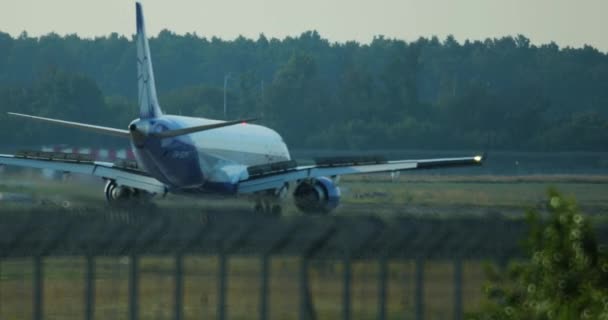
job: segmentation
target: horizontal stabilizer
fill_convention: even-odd
[[[210,130],[234,125],[242,123],[245,123],[253,121],[258,120],[257,118],[249,118],[251,119],[246,119],[230,121],[217,123],[213,124],[196,126],[187,128],[165,131],[150,134],[153,136],[161,138],[169,138],[178,136],[188,134]]]
[[[94,132],[109,135],[124,137],[128,138],[130,135],[129,131],[120,129],[106,127],[75,122],[54,119],[35,116],[16,113],[8,112],[9,115],[23,117],[46,122],[61,125],[63,126],[77,128]]]

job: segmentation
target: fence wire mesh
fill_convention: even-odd
[[[441,218],[312,217],[272,218],[250,214],[202,213],[53,212],[3,213],[0,228],[0,319],[208,319],[462,319],[464,314],[474,310],[482,299],[483,267],[486,263],[504,264],[507,260],[521,257],[520,241],[526,232],[525,222],[518,219],[494,218]]]

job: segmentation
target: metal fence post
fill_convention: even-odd
[[[36,255],[33,260],[34,266],[34,282],[33,311],[33,319],[38,320],[42,320],[43,296],[43,273],[42,256]]]
[[[463,298],[462,293],[463,289],[462,286],[463,268],[462,261],[459,257],[454,260],[454,268],[453,272],[454,280],[454,320],[461,320],[463,315]]]
[[[344,257],[343,284],[343,320],[350,320],[351,316],[351,282],[352,278],[351,273],[351,260],[349,254]]]
[[[299,279],[300,285],[299,283],[300,295],[300,311],[299,320],[306,320],[309,318],[307,314],[307,300],[306,302],[307,296],[307,281],[306,277],[307,269],[307,261],[306,257],[300,257],[300,272]]]
[[[95,257],[89,254],[86,257],[85,287],[85,304],[86,302],[85,311],[85,320],[92,320],[94,317],[94,307],[95,277]]]
[[[415,319],[420,320],[424,320],[424,260],[421,258],[417,258],[415,262]]]
[[[217,314],[218,320],[226,320],[226,297],[227,259],[225,252],[221,252],[219,256],[219,270],[218,293],[218,304],[217,308],[218,316]]]
[[[269,269],[269,257],[267,254],[263,254],[261,258],[260,291],[260,320],[264,320],[268,319],[268,297],[269,291],[268,293]]]
[[[174,288],[175,292],[174,301],[174,320],[182,320],[183,304],[183,290],[184,292],[183,283],[183,254],[178,253],[175,255],[174,278],[175,284]]]
[[[135,254],[130,255],[129,284],[129,320],[137,320],[139,315],[138,312],[138,292],[139,286],[138,261],[139,257]]]
[[[382,257],[379,261],[378,286],[379,291],[378,294],[378,320],[386,320],[386,307],[387,285],[388,262],[386,257]]]
[[[301,257],[300,272],[300,320],[316,319],[314,309],[312,304],[312,300],[308,275],[309,260],[307,256]]]
[[[2,316],[2,308],[3,292],[1,282],[0,283],[0,316]],[[3,261],[0,257],[0,279],[2,279],[2,261]]]

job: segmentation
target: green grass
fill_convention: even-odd
[[[492,183],[432,182],[395,183],[379,182],[348,182],[343,184],[348,190],[345,196],[345,202],[349,202],[354,204],[369,203],[375,204],[383,202],[399,205],[439,205],[443,206],[464,205],[487,207],[516,207],[533,204],[544,199],[546,187],[554,186],[566,193],[574,195],[583,203],[591,203],[608,204],[608,200],[604,196],[608,190],[607,185],[591,184],[544,183],[530,183],[498,184]]]
[[[477,177],[448,178],[444,181],[435,177],[416,177],[410,180],[402,178],[394,183],[377,176],[370,177],[357,177],[346,179],[341,183],[344,192],[341,212],[368,212],[397,214],[402,213],[444,212],[449,215],[458,213],[483,214],[493,212],[500,212],[513,214],[522,213],[528,208],[537,206],[543,202],[546,197],[546,190],[550,187],[555,187],[567,196],[575,197],[584,210],[592,214],[602,214],[608,212],[608,181],[596,181],[597,177],[590,177],[587,181],[584,176],[574,180],[570,177],[559,178],[551,176],[526,180],[511,180],[503,178]]]
[[[608,212],[608,177],[588,176],[522,176],[514,177],[468,176],[459,177],[449,176],[408,176],[404,174],[395,182],[391,182],[387,175],[372,175],[345,177],[340,184],[343,194],[341,206],[333,213],[339,215],[372,214],[385,215],[438,213],[443,214],[482,214],[500,212],[512,214],[523,213],[526,208],[536,206],[544,200],[547,188],[552,186],[557,188],[566,195],[575,197],[586,213],[601,214]],[[85,209],[93,207],[105,207],[102,180],[89,180],[83,181],[73,178],[66,181],[49,181],[32,175],[25,177],[5,177],[0,183],[0,192],[13,192],[33,195],[34,204],[17,204],[4,201],[0,201],[0,209],[31,209],[40,204],[47,206],[66,206],[79,209]],[[249,210],[253,205],[246,197],[238,199],[200,199],[169,195],[164,198],[154,200],[155,204],[162,209],[178,212],[190,210],[223,209]],[[289,198],[284,201],[284,215],[288,216],[300,214]]]

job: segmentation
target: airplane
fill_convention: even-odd
[[[104,194],[107,201],[112,204],[136,203],[151,196],[171,193],[198,196],[214,195],[231,196],[251,196],[255,202],[254,211],[276,215],[281,215],[281,201],[293,188],[293,197],[296,207],[304,213],[329,213],[339,205],[341,194],[337,179],[342,175],[363,174],[447,167],[481,165],[484,159],[482,154],[468,157],[388,161],[380,157],[338,157],[318,160],[315,164],[299,166],[292,159],[286,144],[280,135],[270,128],[249,123],[257,119],[244,119],[225,121],[163,114],[158,101],[150,50],[146,35],[142,5],[136,1],[136,22],[137,70],[139,117],[131,122],[126,129],[121,129],[10,112],[10,115],[67,127],[128,139],[136,158],[136,164],[131,166],[79,158],[72,155],[52,155],[41,153],[0,154],[0,165],[7,165],[55,170],[68,173],[77,173],[102,177],[105,181]]]

